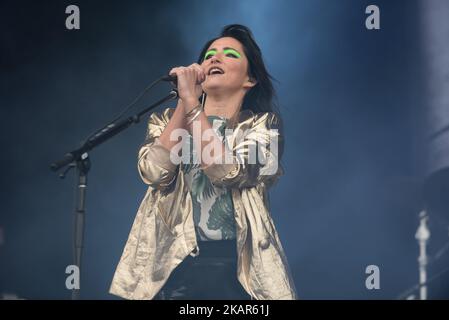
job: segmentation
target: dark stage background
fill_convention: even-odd
[[[75,177],[73,171],[62,181],[49,168],[50,163],[78,146],[83,138],[112,118],[148,84],[174,67],[194,63],[203,44],[228,23],[242,23],[251,28],[263,52],[268,69],[279,82],[275,83],[286,128],[286,149],[283,160],[286,174],[271,191],[271,212],[290,263],[300,299],[395,299],[418,281],[418,246],[414,237],[419,222],[420,196],[416,189],[423,180],[423,119],[426,108],[426,72],[420,3],[416,1],[127,1],[78,1],[2,1],[0,5],[1,59],[1,160],[2,168],[0,224],[2,230],[0,292],[28,299],[70,299],[70,292],[65,287],[65,268],[72,263],[72,224]],[[145,136],[146,120],[90,153],[92,167],[89,177],[82,283],[82,299],[116,299],[107,292],[137,209],[147,189],[137,173],[137,152]],[[447,215],[430,216],[429,225],[432,233],[429,245],[430,254],[435,254],[447,240]],[[429,285],[429,298],[449,298],[448,276],[442,276]],[[378,4],[381,14],[381,30],[367,30],[365,8],[370,4]],[[65,7],[78,4],[81,12],[81,30],[67,30]],[[380,290],[367,290],[365,267],[376,264],[380,269]],[[136,110],[150,104],[166,94],[171,86],[163,83],[144,98]],[[429,267],[429,278],[448,266],[448,255],[444,254]]]

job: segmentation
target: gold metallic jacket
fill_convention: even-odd
[[[109,293],[128,299],[153,299],[169,278],[170,274],[189,254],[195,256],[193,252],[198,249],[193,219],[192,201],[182,170],[170,160],[170,151],[164,148],[158,140],[174,111],[171,107],[150,116],[146,142],[139,150],[138,159],[138,169],[142,179],[149,187],[139,208],[122,255],[114,275]],[[212,164],[203,169],[206,174],[214,185],[230,188],[234,205],[237,236],[238,263],[237,268],[238,280],[252,299],[265,300],[284,300],[297,299],[296,291],[285,254],[269,211],[268,189],[284,172],[279,162],[276,174],[268,175],[259,174],[262,169],[260,164],[238,161],[232,164]],[[233,146],[235,152],[237,148],[246,148],[250,145],[267,138],[269,129],[277,129],[280,120],[272,113],[254,113],[248,110],[239,112],[239,118],[231,128],[235,130],[250,130],[243,142]],[[279,155],[283,144],[279,142]],[[269,165],[266,161],[264,166]]]

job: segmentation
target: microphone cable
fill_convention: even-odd
[[[120,112],[116,116],[100,129],[97,130],[89,134],[87,138],[83,140],[82,145],[86,144],[92,137],[103,130],[114,122],[118,120],[125,114],[134,107],[139,100],[150,90],[157,84],[162,81],[166,81],[167,76],[162,76],[154,81],[149,85],[140,93],[138,94],[134,100],[130,103]]]

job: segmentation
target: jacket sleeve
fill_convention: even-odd
[[[178,167],[178,165],[172,163],[170,159],[170,151],[163,146],[159,141],[159,137],[165,128],[175,109],[167,108],[163,112],[151,113],[148,123],[146,138],[144,143],[139,150],[138,155],[138,171],[143,181],[154,188],[159,189],[166,189],[175,180]]]
[[[214,185],[222,187],[238,188],[253,187],[263,182],[267,187],[273,186],[284,172],[280,162],[282,156],[284,143],[283,138],[281,121],[275,113],[269,112],[255,114],[250,121],[249,129],[233,132],[231,140],[231,147],[226,143],[226,148],[232,163],[229,160],[224,163],[215,162],[202,169]],[[243,138],[235,139],[240,133]]]

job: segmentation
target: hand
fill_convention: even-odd
[[[199,64],[195,63],[187,67],[176,67],[170,70],[169,75],[177,75],[177,82],[178,94],[180,99],[186,102],[198,101],[203,91],[202,90],[201,83],[205,80],[206,76],[204,70]],[[192,109],[196,105],[190,106]]]

